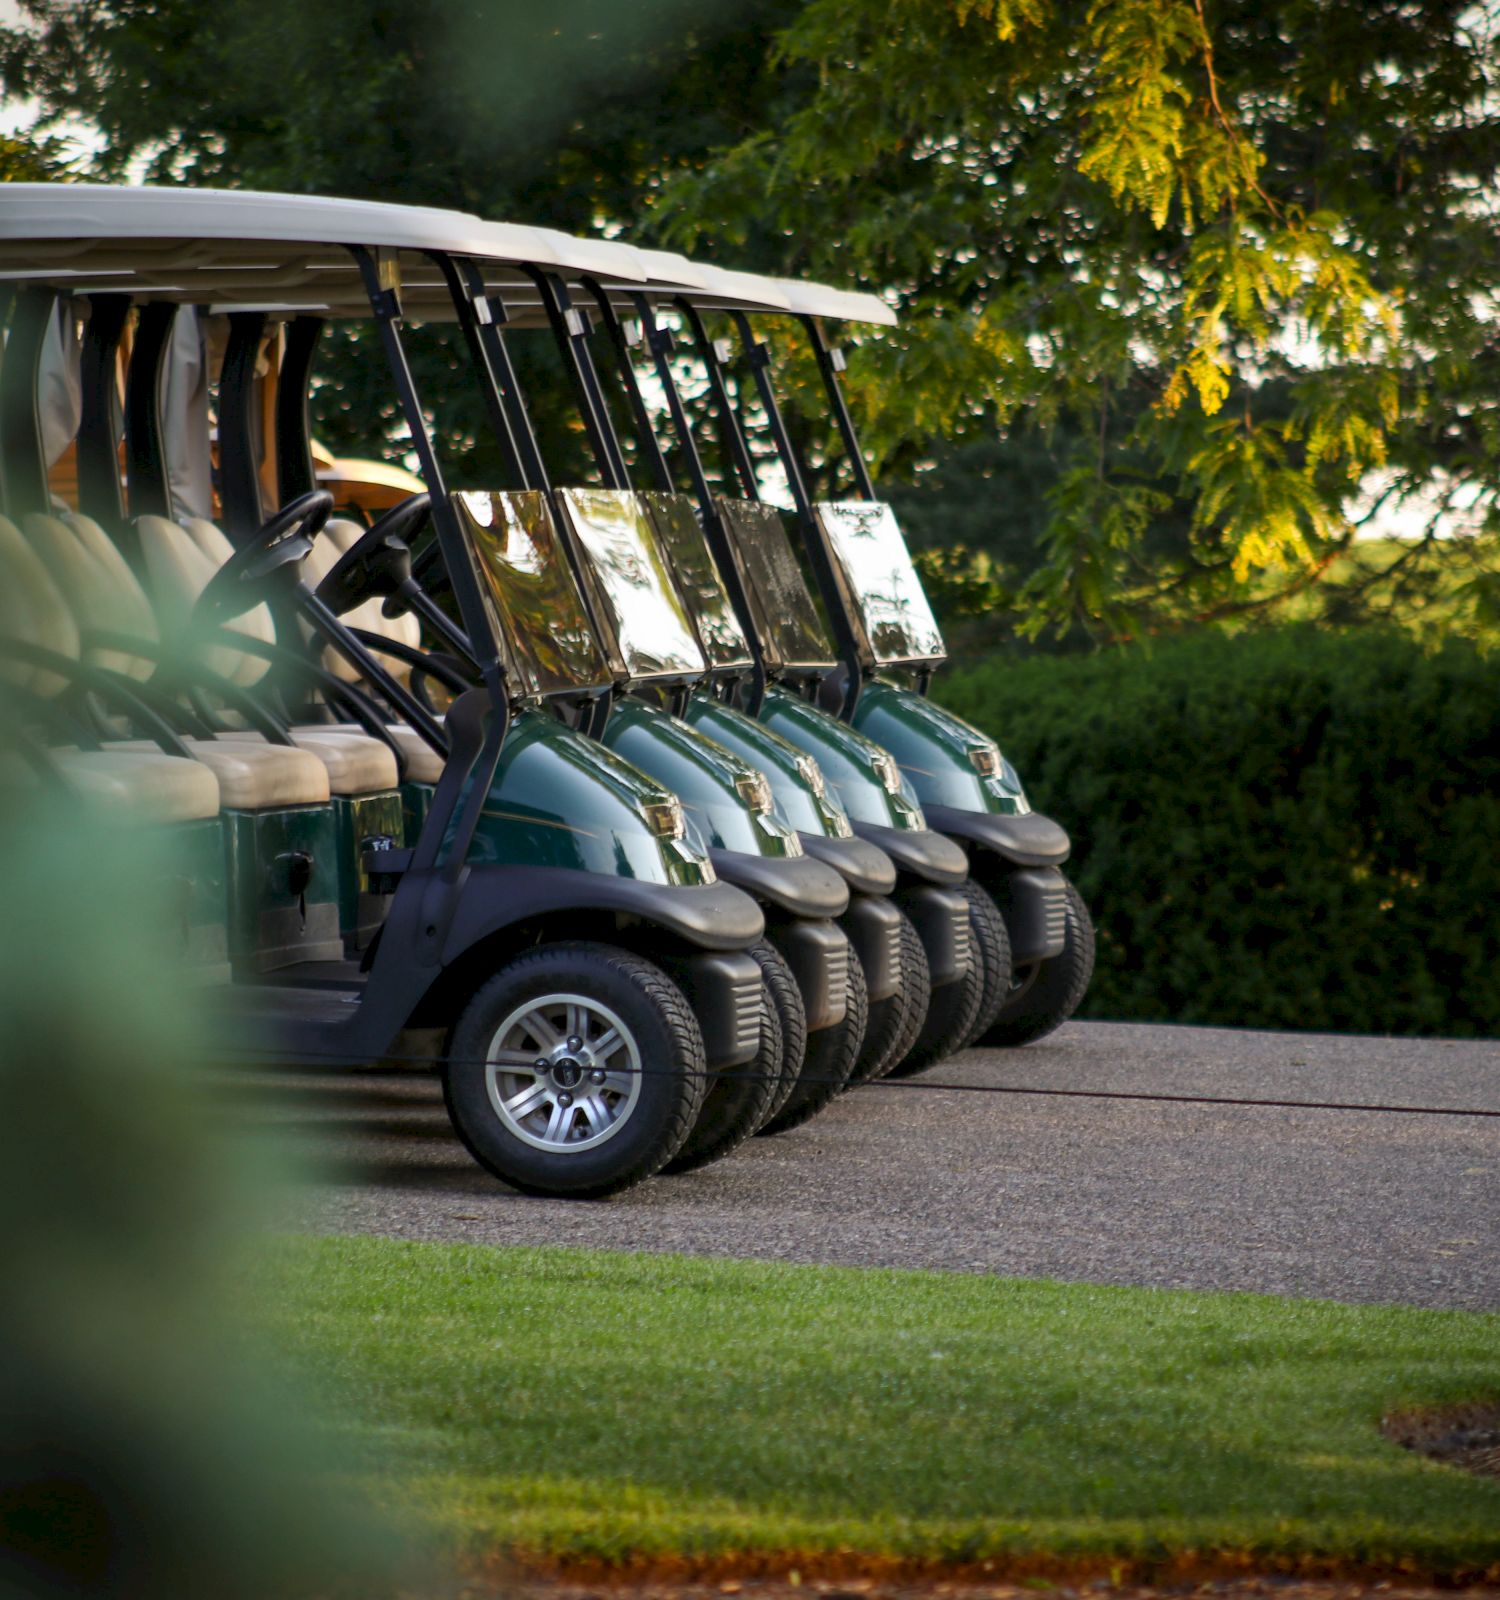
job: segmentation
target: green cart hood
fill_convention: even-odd
[[[644,772],[678,797],[689,821],[712,848],[774,858],[799,857],[803,852],[795,830],[775,813],[769,785],[757,767],[663,709],[623,696],[613,707],[602,739],[606,748]]]
[[[834,791],[828,786],[816,760],[761,723],[705,693],[691,695],[685,715],[686,723],[760,770],[769,781],[778,815],[794,829],[818,837],[841,839],[853,836],[849,819]]]
[[[785,740],[816,759],[827,782],[850,817],[859,822],[915,831],[927,828],[917,795],[883,748],[872,739],[781,687],[768,687],[758,719]]]
[[[961,810],[1024,816],[1031,811],[1017,774],[988,735],[912,690],[880,679],[868,682],[857,699],[853,726],[891,752],[922,803]]]
[[[471,863],[563,867],[675,886],[695,886],[714,881],[715,873],[701,847],[684,825],[682,814],[671,791],[606,748],[542,712],[528,709],[515,714],[468,858]]]

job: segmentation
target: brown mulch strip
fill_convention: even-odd
[[[1399,1445],[1449,1465],[1484,1476],[1500,1477],[1500,1402],[1471,1402],[1447,1407],[1413,1409],[1392,1413],[1382,1418],[1381,1429],[1385,1436]]]
[[[542,1579],[534,1573],[507,1579],[497,1575],[461,1588],[461,1600],[1038,1600],[1043,1593],[1065,1600],[1088,1600],[1105,1595],[1110,1600],[1189,1600],[1204,1596],[1219,1600],[1453,1600],[1457,1594],[1472,1600],[1500,1600],[1500,1587],[1432,1588],[1391,1581],[1321,1581],[1291,1577],[1248,1576],[1176,1585],[1115,1584],[1104,1578],[1069,1585],[1041,1580],[982,1582],[931,1577],[878,1580],[873,1578],[809,1579],[802,1575],[705,1581],[656,1581],[615,1577],[591,1583],[569,1578]]]

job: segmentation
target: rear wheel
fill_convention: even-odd
[[[444,1082],[448,1112],[459,1137],[481,1165],[506,1183],[527,1193],[596,1199],[622,1190],[657,1172],[684,1145],[702,1104],[706,1077],[702,1033],[683,993],[660,969],[641,957],[608,945],[573,941],[544,945],[512,959],[476,992],[451,1031]]]
[[[780,1090],[783,1064],[783,1036],[779,1012],[764,984],[762,990],[760,1047],[755,1058],[710,1076],[703,1106],[689,1136],[677,1154],[661,1169],[674,1175],[696,1170],[729,1154],[763,1125]]]
[[[1053,1031],[1072,1016],[1082,1000],[1092,976],[1095,956],[1095,933],[1089,913],[1077,889],[1068,882],[1065,942],[1061,954],[1016,970],[1009,993],[995,1023],[977,1040],[980,1045],[1007,1047],[1027,1044]]]
[[[838,1023],[809,1034],[803,1073],[783,1109],[762,1128],[762,1134],[785,1133],[809,1120],[847,1086],[857,1058],[867,1022],[868,1002],[863,970],[856,959],[849,960],[845,1017]]]

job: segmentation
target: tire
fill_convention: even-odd
[[[900,921],[900,941],[899,986],[895,993],[884,1000],[870,1004],[865,1036],[849,1087],[885,1076],[893,1065],[910,1050],[925,1019],[931,991],[928,960],[916,929],[904,912],[897,911]]]
[[[965,1046],[970,1041],[984,996],[985,976],[982,963],[971,948],[970,964],[962,977],[932,990],[926,1017],[912,1048],[891,1070],[888,1076],[904,1078],[916,1075]]]
[[[803,1070],[808,1038],[805,1007],[792,970],[782,955],[769,940],[761,939],[748,952],[761,966],[766,994],[777,1013],[781,1031],[782,1047],[779,1081],[775,1084],[767,1110],[758,1132],[783,1109],[794,1091]]]
[[[959,887],[968,901],[972,952],[982,966],[983,990],[978,1014],[966,1038],[958,1048],[964,1048],[978,1041],[981,1035],[994,1026],[1011,991],[1012,971],[1009,935],[1001,912],[992,895],[980,884],[971,879]]]
[[[869,1005],[863,971],[856,959],[849,960],[845,1019],[809,1035],[803,1072],[784,1108],[761,1129],[762,1134],[780,1134],[799,1126],[813,1117],[847,1086],[864,1036]]]
[[[1027,1044],[1050,1033],[1074,1014],[1086,991],[1093,972],[1095,953],[1095,933],[1088,910],[1074,885],[1066,883],[1067,911],[1064,949],[1060,954],[1016,971],[1009,996],[994,1023],[977,1042],[985,1046],[1012,1047]]]
[[[511,960],[477,990],[450,1032],[443,1083],[453,1129],[478,1162],[506,1184],[530,1194],[594,1200],[623,1190],[654,1174],[678,1152],[692,1129],[704,1099],[706,1075],[702,1034],[684,994],[656,965],[634,954],[598,942],[564,941],[536,947]],[[583,1042],[569,1049],[567,1027]],[[535,1068],[542,1059],[551,1063],[546,1073]],[[596,1059],[589,1046],[606,1046]]]
[[[763,1126],[781,1090],[783,1063],[783,1034],[779,1011],[764,984],[762,990],[760,1047],[755,1059],[710,1075],[700,1115],[680,1150],[661,1170],[665,1174],[677,1175],[697,1170],[729,1154]]]

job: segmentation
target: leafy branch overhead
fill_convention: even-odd
[[[758,250],[765,265],[862,281],[900,304],[902,328],[864,340],[852,378],[888,479],[908,476],[952,442],[1042,429],[1054,463],[1042,553],[1017,599],[1025,623],[1106,633],[1213,612],[1251,580],[1295,591],[1351,541],[1375,473],[1415,493],[1466,475],[1494,480],[1488,425],[1496,370],[1486,306],[1500,259],[1483,187],[1493,181],[1500,148],[1490,97],[1496,59],[1482,10],[1456,4],[1347,6],[1335,0],[1096,0],[1086,8],[1059,0],[810,0],[777,41],[778,60],[797,89],[777,122],[670,179],[657,201],[657,223],[679,246]]]
[[[92,125],[100,175],[382,196],[694,248],[734,265],[863,283],[900,307],[901,327],[860,339],[848,376],[868,447],[952,614],[1012,620],[1034,635],[1112,637],[1209,618],[1302,614],[1314,590],[1340,618],[1444,597],[1450,613],[1484,626],[1497,607],[1500,461],[1500,254],[1494,198],[1500,150],[1493,7],[1462,0],[645,0],[559,0],[544,10],[513,0],[21,0],[24,25],[0,29],[0,78],[45,117],[31,144],[0,162],[0,176],[20,176],[51,159],[47,123]],[[422,380],[469,482],[486,482],[497,462],[452,350],[420,354]],[[319,425],[346,454],[403,448],[332,350]],[[544,363],[526,375],[561,479],[588,471],[567,390]],[[794,415],[820,490],[838,486],[835,442],[814,403]],[[1373,511],[1401,508],[1421,548],[1359,541]],[[810,396],[816,374],[799,343],[788,374]],[[1456,508],[1474,533],[1450,540],[1441,509]]]

